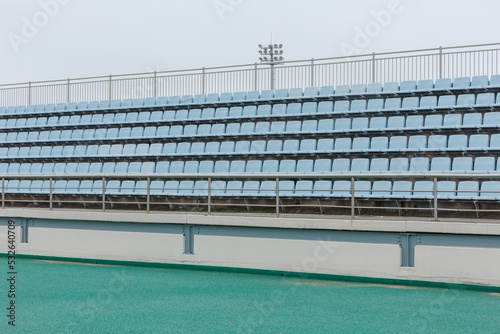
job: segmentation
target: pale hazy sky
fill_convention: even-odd
[[[7,83],[151,71],[252,63],[258,60],[258,43],[269,43],[271,31],[275,42],[284,44],[286,60],[330,57],[343,55],[347,46],[355,47],[357,53],[365,53],[447,46],[500,42],[498,35],[500,28],[500,2],[495,0],[315,0],[54,0],[0,0],[0,83]],[[370,31],[372,36],[364,39],[359,37],[359,30]]]

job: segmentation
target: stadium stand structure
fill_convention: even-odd
[[[218,209],[257,210],[276,208],[276,212],[326,212],[359,214],[386,213],[405,215],[461,215],[465,212],[479,216],[498,216],[500,195],[500,76],[482,77],[396,82],[377,84],[218,94],[46,105],[6,107],[0,109],[0,176],[2,180],[2,206],[100,206],[104,209],[128,206],[159,210],[177,210],[189,207],[196,210]]]

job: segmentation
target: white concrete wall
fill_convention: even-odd
[[[199,265],[312,273],[379,278],[383,278],[500,286],[500,268],[497,264],[500,257],[500,248],[444,247],[418,245],[415,249],[415,268],[401,268],[401,247],[397,244],[327,241],[321,241],[309,238],[290,238],[290,229],[275,229],[273,233],[266,234],[269,229],[257,229],[264,237],[247,236],[243,233],[235,236],[240,227],[232,227],[230,233],[208,233],[202,228],[200,233],[194,236],[195,255],[184,255],[184,239],[181,225],[157,225],[86,222],[46,222],[36,222],[35,227],[29,227],[29,243],[21,244],[21,230],[17,228],[17,247],[18,253],[29,255],[93,259]],[[0,253],[7,253],[7,226],[0,226]],[[330,240],[327,235],[333,231],[314,231],[326,235],[322,240]],[[293,230],[299,234],[307,231]],[[109,226],[117,226],[114,230]]]

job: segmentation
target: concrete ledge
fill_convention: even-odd
[[[435,222],[423,219],[412,219],[397,217],[387,217],[359,218],[352,220],[348,218],[336,216],[302,215],[283,215],[279,218],[266,214],[215,214],[210,216],[200,213],[164,212],[124,211],[112,210],[104,212],[100,210],[43,209],[31,208],[7,208],[0,210],[0,217],[16,218],[60,220],[122,222],[144,224],[166,224],[185,225],[251,227],[315,230],[389,232],[406,233],[428,233],[474,235],[500,235],[500,222],[489,220],[471,220],[467,221],[449,220]]]

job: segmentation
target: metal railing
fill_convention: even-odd
[[[404,212],[426,212],[437,222],[441,211],[454,213],[473,212],[479,217],[479,213],[500,213],[500,188],[496,190],[465,190],[461,192],[456,190],[439,189],[438,185],[441,180],[450,180],[461,181],[468,180],[483,181],[500,180],[500,173],[490,174],[435,174],[427,173],[395,174],[371,173],[351,174],[263,174],[204,175],[200,174],[160,175],[156,174],[148,175],[139,174],[135,175],[31,175],[1,176],[1,206],[4,210],[8,204],[14,206],[21,204],[40,206],[44,204],[51,210],[57,205],[97,205],[104,211],[117,206],[137,206],[149,213],[152,207],[203,207],[208,215],[212,214],[214,207],[243,207],[250,211],[251,206],[274,211],[277,218],[287,208],[317,208],[322,214],[325,209],[337,209],[349,212],[352,219],[362,210],[376,210]],[[363,180],[385,180],[428,181],[432,183],[432,189],[417,190],[413,189],[389,190],[372,190],[355,189],[356,181]],[[327,188],[295,189],[280,186],[280,181],[296,181],[299,180],[344,180],[350,185],[340,189]],[[222,180],[259,180],[275,181],[275,187],[243,188],[218,187],[216,182]],[[189,180],[193,181],[193,187],[157,188],[151,182],[156,180]],[[45,180],[49,183],[44,187],[31,185],[23,187],[22,183],[14,187],[8,184],[8,180]],[[70,187],[69,183],[61,187],[56,184],[60,180],[91,180],[98,181],[98,190],[94,184],[86,186],[78,183],[78,187]],[[122,184],[118,187],[110,186],[109,181],[127,181],[143,181],[142,188],[137,185],[126,187]],[[466,207],[449,207],[440,203],[461,202],[473,204],[474,208]],[[372,201],[396,202],[396,205],[375,206]],[[195,188],[193,180],[207,182],[203,188]],[[405,203],[427,202],[428,206],[399,205]],[[286,200],[314,200],[300,203],[287,203]],[[483,208],[477,203],[489,203],[489,207]],[[248,199],[258,199],[258,203],[250,203]],[[244,203],[237,201],[244,198]],[[215,202],[222,199],[223,203]],[[473,192],[478,195],[469,195]]]
[[[0,106],[8,106],[65,103],[99,100],[114,100],[168,96],[263,90],[270,89],[271,69],[267,64],[250,64],[182,70],[79,78],[0,85]],[[500,73],[499,69],[500,43],[449,47],[369,54],[340,57],[280,62],[275,68],[276,89],[287,89],[314,86],[329,86],[363,84],[379,82],[448,78],[452,79],[463,76],[491,75]]]

